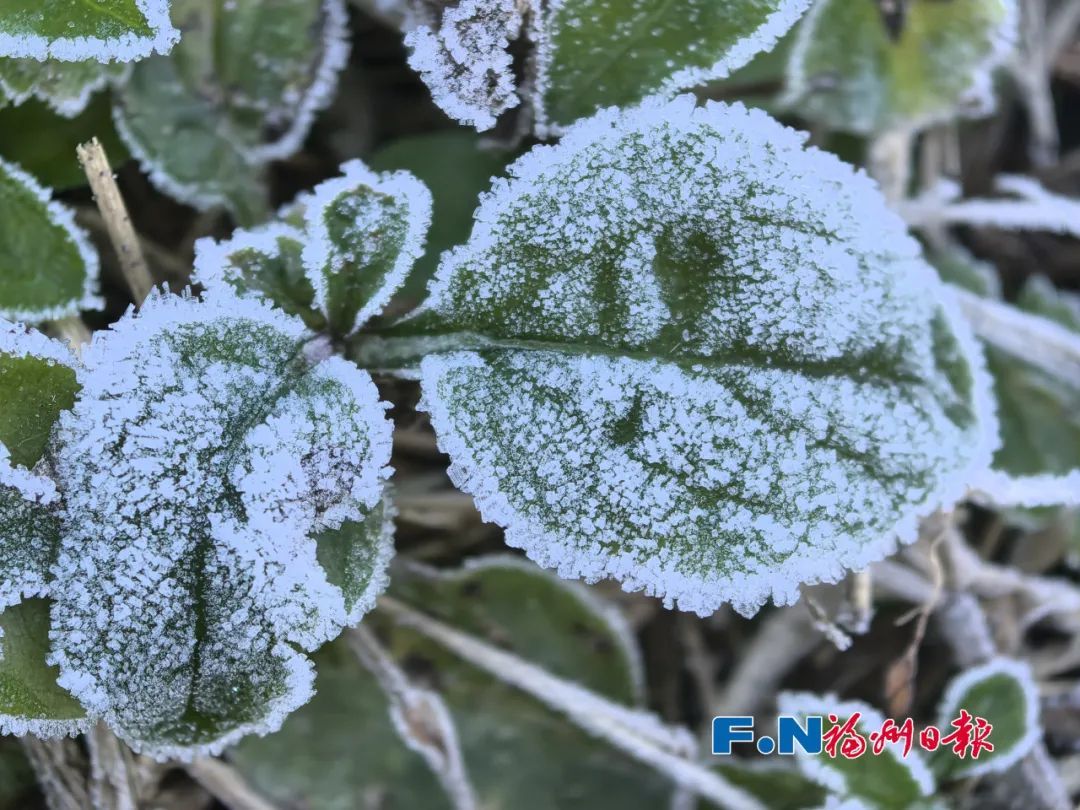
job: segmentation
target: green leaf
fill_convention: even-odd
[[[719,79],[750,61],[756,53],[769,50],[807,8],[810,0],[622,0],[557,0],[548,4],[539,29],[538,70],[534,100],[540,132],[554,132],[609,105],[628,106],[654,94],[670,95]]]
[[[301,650],[313,650],[362,617],[386,583],[385,568],[392,550],[384,504],[391,428],[370,377],[339,357],[329,357],[298,321],[257,302],[218,295],[204,302],[157,295],[99,337],[84,351],[80,395],[72,411],[62,415],[53,441],[56,475],[64,495],[62,546],[53,573],[66,586],[54,594],[53,654],[61,668],[61,683],[136,749],[160,757],[187,757],[217,751],[248,733],[266,733],[311,696],[312,670]]]
[[[86,731],[92,724],[92,720],[70,693],[57,685],[58,669],[46,663],[49,650],[50,602],[42,599],[31,599],[0,611],[0,733],[17,735],[32,734],[40,738],[65,736]]]
[[[576,807],[654,808],[667,805],[672,787],[662,778],[590,737],[533,699],[475,669],[411,630],[379,621],[388,648],[413,679],[441,693],[455,722],[469,775],[482,807],[534,810]],[[409,751],[393,731],[386,703],[374,681],[341,642],[319,651],[316,697],[287,720],[280,732],[262,739],[247,739],[230,754],[234,763],[263,793],[284,804],[295,803],[316,810],[351,810],[373,795],[383,796],[389,806],[435,808],[451,806],[419,756]],[[640,665],[630,636],[618,616],[579,586],[563,582],[517,558],[497,557],[477,559],[460,571],[441,574],[418,568],[395,574],[394,590],[427,612],[620,702],[635,702],[640,694]]]
[[[97,136],[115,165],[120,165],[129,158],[127,149],[116,133],[112,118],[112,104],[108,93],[100,93],[93,96],[84,112],[72,119],[61,118],[43,102],[31,99],[19,106],[0,109],[0,156],[17,164],[43,184],[59,190],[86,185],[86,177],[77,159],[75,147]]]
[[[835,129],[872,135],[894,128],[917,129],[964,113],[983,114],[993,107],[990,73],[1008,57],[1015,35],[1017,11],[1015,0],[905,0],[891,25],[881,5],[873,0],[818,0],[800,27],[789,65],[789,91],[786,102],[802,116]]]
[[[342,176],[320,184],[311,196],[304,198],[306,239],[302,257],[307,276],[314,288],[316,305],[326,318],[332,333],[341,337],[351,334],[384,309],[393,295],[403,284],[416,259],[422,254],[427,231],[431,223],[432,197],[425,185],[407,172],[374,173],[359,161],[351,161],[341,166]]]
[[[246,224],[263,220],[269,211],[262,175],[267,162],[288,157],[300,148],[318,110],[329,102],[336,88],[337,76],[348,58],[347,19],[342,0],[287,0],[270,5],[254,0],[238,0],[225,4],[212,0],[172,0],[172,19],[186,35],[171,55],[151,58],[136,65],[130,82],[118,93],[116,119],[122,137],[158,186],[181,201],[203,209],[224,204]]]
[[[166,53],[180,36],[170,23],[168,15],[169,0],[95,0],[89,3],[74,3],[67,0],[4,0],[0,6],[0,57],[26,57],[39,60],[53,59],[65,61],[95,60],[127,62],[147,56],[153,52]]]
[[[57,319],[75,314],[82,309],[98,308],[101,304],[95,293],[99,265],[97,255],[86,236],[75,223],[72,213],[59,203],[51,201],[51,193],[18,167],[0,159],[0,317],[36,322]]]
[[[862,756],[848,759],[838,752],[834,758],[825,753],[812,755],[797,751],[796,760],[806,775],[836,794],[861,800],[877,810],[905,810],[925,804],[925,799],[933,795],[935,788],[933,775],[920,754],[918,738],[913,739],[913,746],[905,758],[901,742],[887,743],[877,755],[873,754],[870,736],[880,731],[884,723],[884,717],[869,705],[856,701],[841,701],[834,695],[819,695],[789,692],[780,694],[778,701],[779,713],[801,717],[822,716],[826,733],[835,725],[842,725],[857,712],[861,715],[854,729],[868,741]]]
[[[11,104],[19,105],[31,98],[35,98],[47,104],[55,113],[68,118],[76,117],[85,110],[94,94],[110,83],[121,83],[129,73],[129,65],[122,63],[102,64],[94,61],[64,62],[53,60],[42,62],[32,59],[0,58],[0,98],[6,97]]]
[[[302,257],[306,236],[301,229],[282,223],[273,223],[253,230],[237,230],[230,239],[219,243],[208,237],[197,241],[193,280],[203,285],[211,295],[224,284],[232,294],[268,300],[288,314],[301,317],[310,328],[320,330],[325,327],[325,320],[314,308],[314,289],[306,275]]]
[[[1029,667],[1020,661],[997,657],[985,664],[966,670],[951,681],[946,690],[939,708],[938,726],[943,736],[956,729],[951,725],[963,709],[974,717],[985,718],[993,727],[987,739],[994,747],[993,752],[983,750],[977,758],[972,758],[969,751],[961,758],[949,747],[940,747],[930,762],[941,779],[962,778],[1005,770],[1028,754],[1042,736],[1039,714],[1038,692]]]
[[[869,181],[832,156],[804,148],[800,137],[757,111],[714,104],[698,111],[686,97],[625,112],[608,111],[570,131],[558,147],[540,147],[517,162],[483,199],[469,243],[445,255],[424,307],[357,351],[365,365],[413,369],[418,354],[423,398],[457,485],[474,496],[485,518],[506,527],[507,542],[564,576],[609,577],[703,614],[728,601],[749,614],[769,598],[792,603],[802,582],[831,581],[893,551],[897,538],[913,540],[918,517],[963,495],[970,473],[986,467],[997,435],[976,345],[913,241]]]
[[[480,194],[490,188],[492,178],[501,174],[513,155],[482,147],[479,135],[469,130],[457,129],[403,138],[392,142],[374,153],[368,162],[372,169],[379,171],[407,170],[426,185],[433,197],[432,222],[423,256],[418,259],[402,290],[403,297],[415,302],[422,298],[428,282],[434,274],[442,252],[466,240],[473,224],[473,216]]]

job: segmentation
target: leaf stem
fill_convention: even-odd
[[[133,227],[125,204],[116,184],[111,166],[103,146],[96,138],[77,147],[76,151],[102,216],[111,242],[119,258],[121,269],[136,305],[141,304],[154,287],[154,281],[149,271],[140,243]]]

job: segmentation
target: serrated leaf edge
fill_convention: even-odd
[[[971,777],[1005,770],[1026,756],[1043,735],[1039,719],[1040,707],[1038,689],[1029,666],[1022,661],[1004,657],[996,657],[985,663],[963,671],[950,682],[940,702],[938,716],[938,727],[944,730],[948,729],[958,710],[965,707],[958,705],[962,696],[978,682],[997,675],[1005,675],[1014,679],[1021,689],[1025,714],[1025,732],[1009,753],[984,760],[967,760],[953,772],[958,777]]]
[[[0,304],[0,317],[9,320],[37,323],[65,318],[84,310],[100,310],[104,305],[104,301],[97,293],[100,264],[98,255],[85,231],[77,225],[72,210],[52,198],[52,191],[19,166],[0,157],[0,176],[6,175],[23,187],[43,206],[50,224],[64,231],[75,247],[84,266],[85,275],[81,299],[39,310],[7,308]]]
[[[873,707],[860,701],[841,701],[834,692],[821,695],[807,692],[781,692],[778,698],[778,707],[781,713],[787,715],[826,715],[833,714],[842,720],[859,711],[861,724],[864,728],[874,731],[881,729],[884,723],[884,716]],[[846,795],[849,788],[842,772],[828,766],[829,759],[825,754],[811,755],[796,751],[796,762],[807,777],[831,791]],[[903,756],[903,742],[898,741],[885,744],[893,754],[895,761],[907,770],[923,797],[929,797],[934,793],[936,785],[932,771],[919,752],[913,748],[907,756]]]
[[[301,230],[285,223],[272,222],[266,225],[250,229],[237,229],[229,239],[218,241],[208,236],[195,241],[194,267],[191,282],[200,284],[205,290],[204,297],[216,295],[224,291],[227,295],[265,300],[263,294],[252,291],[239,291],[232,285],[229,271],[234,268],[232,256],[240,251],[251,250],[269,259],[277,259],[281,254],[279,239],[291,239],[303,245],[306,237]]]
[[[59,116],[70,119],[74,118],[84,112],[93,96],[107,86],[121,85],[126,82],[134,65],[129,63],[125,65],[120,75],[111,76],[103,72],[82,86],[77,96],[59,98],[36,87],[24,92],[17,92],[0,78],[0,98],[5,96],[15,107],[34,97],[43,103]]]
[[[148,25],[155,34],[151,37],[141,37],[131,33],[116,38],[74,37],[65,37],[52,40],[39,36],[18,37],[0,31],[0,56],[7,56],[43,60],[75,61],[94,60],[102,62],[117,61],[128,62],[146,57],[153,53],[167,53],[180,38],[180,33],[171,23],[168,0],[135,0],[137,6],[144,16]]]

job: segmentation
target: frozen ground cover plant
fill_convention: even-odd
[[[453,118],[482,130],[493,128],[499,115],[528,99],[539,135],[557,134],[566,126],[609,105],[630,105],[654,94],[670,95],[719,79],[771,46],[794,24],[810,0],[738,0],[720,3],[709,0],[680,0],[659,4],[646,0],[460,0],[436,11],[429,2],[416,0],[408,18],[413,25],[405,40],[411,51],[410,64],[423,76],[437,104]],[[526,40],[529,57],[516,62],[511,44]]]
[[[759,112],[714,103],[699,109],[685,96],[672,102],[654,101],[624,113],[609,110],[576,126],[554,147],[539,147],[513,165],[482,200],[469,242],[445,254],[424,306],[360,350],[365,364],[404,367],[418,375],[440,446],[450,455],[452,480],[474,496],[484,516],[506,527],[507,541],[563,575],[595,580],[606,576],[704,614],[727,602],[750,614],[770,597],[782,605],[796,600],[800,583],[832,580],[885,555],[901,540],[913,540],[918,517],[962,497],[970,475],[986,466],[997,439],[980,352],[921,253],[870,181]]]
[[[100,61],[129,61],[169,50],[180,36],[169,20],[169,0],[96,0],[88,3],[65,0],[5,0],[0,6],[0,56],[25,57],[41,60],[49,58],[67,61],[94,59]]]
[[[49,650],[48,661],[58,666],[59,678],[42,670],[6,711],[5,725],[47,734],[63,729],[53,712],[80,706],[86,717],[102,717],[135,749],[160,757],[214,751],[247,733],[272,730],[311,695],[312,668],[300,650],[313,650],[370,609],[383,586],[391,544],[385,495],[390,429],[371,378],[341,358],[327,357],[300,323],[253,301],[154,296],[141,310],[98,335],[66,378],[60,407],[3,437],[8,448],[36,439],[50,474],[24,484],[37,457],[21,457],[6,478],[23,499],[10,501],[7,509],[48,509],[39,524],[8,518],[4,560],[15,559],[28,569],[5,576],[6,588],[20,582],[8,603],[20,596],[49,596],[51,617],[34,625],[49,638],[26,651],[5,649],[4,661]],[[6,359],[36,351],[56,368],[58,345],[10,326]],[[43,701],[61,688],[77,701]],[[43,388],[50,381],[40,373],[29,378]]]

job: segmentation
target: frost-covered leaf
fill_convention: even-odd
[[[405,42],[410,49],[409,65],[425,79],[435,103],[452,118],[481,130],[492,129],[499,114],[520,104],[509,45],[521,35],[524,19],[522,6],[531,5],[534,13],[539,13],[539,4],[534,0],[459,0],[456,4],[442,8],[438,21],[420,25],[406,35]]]
[[[212,294],[222,285],[227,285],[231,294],[268,300],[289,314],[299,316],[313,329],[321,329],[326,323],[314,309],[314,289],[306,275],[302,257],[306,237],[301,229],[282,223],[273,223],[257,229],[236,231],[230,239],[219,243],[207,237],[197,242],[193,280],[201,284]]]
[[[399,139],[378,150],[368,162],[375,171],[407,170],[426,185],[433,197],[432,222],[423,256],[417,261],[402,290],[402,296],[416,302],[422,298],[428,282],[434,274],[442,252],[466,240],[471,229],[479,195],[490,188],[492,178],[501,174],[514,155],[482,146],[480,136],[471,131],[462,129],[443,131]]]
[[[471,666],[411,630],[380,621],[379,628],[389,650],[414,681],[441,693],[455,721],[469,774],[482,807],[533,810],[578,807],[656,808],[666,806],[671,790],[665,780],[580,731],[536,701]],[[433,808],[450,806],[421,760],[398,741],[390,725],[387,706],[371,677],[338,641],[318,652],[317,694],[309,704],[290,717],[277,735],[245,741],[230,754],[237,767],[270,797],[285,804],[303,800],[311,810],[353,810],[366,796],[379,795],[395,806]],[[520,560],[499,557],[477,560],[461,571],[439,575],[418,569],[394,578],[393,591],[428,612],[620,702],[635,703],[641,693],[640,668],[630,635],[617,615],[578,586],[564,582]]]
[[[175,297],[151,297],[139,312],[98,335],[83,355],[82,390],[72,411],[62,414],[53,440],[56,474],[64,498],[61,550],[52,575],[66,586],[54,595],[52,642],[65,686],[136,749],[161,757],[215,751],[246,734],[276,729],[287,714],[310,698],[312,671],[300,649],[313,650],[370,609],[383,586],[391,545],[382,512],[391,432],[371,378],[340,358],[319,359],[324,347],[311,344],[301,322],[271,310],[268,305],[217,295],[205,302]]]
[[[556,131],[609,105],[627,106],[655,94],[669,95],[727,76],[731,71],[749,62],[756,53],[770,49],[808,7],[809,0],[674,0],[550,0],[531,35],[538,41],[536,90],[534,96],[538,129],[542,132]]]
[[[78,387],[72,357],[61,344],[19,326],[0,322],[0,733],[51,736],[72,733],[83,728],[85,715],[75,700],[56,684],[56,671],[47,666],[49,607],[45,599],[26,599],[50,594],[50,571],[59,543],[59,519],[56,487],[52,480],[33,471],[45,452],[52,428],[61,413],[72,406]]]
[[[316,305],[321,310],[334,334],[346,336],[357,330],[372,317],[380,313],[403,283],[416,260],[423,252],[425,237],[431,221],[432,197],[425,185],[407,172],[375,173],[358,160],[342,165],[342,176],[320,184],[311,196],[304,198],[306,238],[302,257],[308,279],[314,288]]]
[[[957,756],[949,747],[939,748],[931,762],[941,778],[963,778],[1006,769],[1024,757],[1041,738],[1038,691],[1029,667],[1020,661],[1004,658],[996,658],[984,664],[964,671],[951,681],[946,690],[939,708],[938,725],[944,735],[954,730],[951,724],[963,710],[973,717],[980,717],[990,722],[992,730],[987,740],[995,747],[993,751],[983,750],[977,758]]]
[[[51,200],[51,193],[28,174],[14,165],[0,159],[0,317],[36,322],[60,318],[100,306],[100,301],[95,295],[98,271],[98,258],[87,237],[75,223],[72,213],[59,203]]]
[[[912,750],[903,756],[903,742],[886,743],[879,754],[872,753],[870,735],[879,731],[884,725],[884,717],[869,705],[856,701],[841,701],[834,695],[818,695],[807,693],[781,693],[778,699],[778,709],[781,714],[799,716],[822,716],[825,731],[836,725],[842,725],[857,712],[861,715],[854,728],[867,740],[867,747],[861,756],[850,759],[839,754],[832,758],[823,752],[814,756],[796,749],[796,760],[805,773],[835,794],[860,800],[877,810],[906,810],[920,805],[936,791],[934,777],[918,749],[918,740],[914,741]]]
[[[20,105],[0,109],[0,157],[18,165],[42,184],[58,190],[86,186],[86,177],[77,159],[76,147],[97,136],[115,165],[122,165],[130,156],[116,133],[112,118],[112,106],[108,92],[92,95],[85,111],[72,119],[60,117],[43,102],[33,98]]]
[[[267,205],[261,175],[266,162],[287,157],[300,148],[317,112],[330,101],[349,52],[343,0],[285,0],[268,5],[258,0],[236,0],[224,4],[214,0],[172,0],[172,18],[185,35],[172,54],[139,62],[125,88],[118,94],[117,127],[156,185],[181,200],[202,209],[223,204],[248,223],[264,219]]]
[[[962,114],[984,114],[993,104],[991,73],[1009,55],[1015,36],[1017,9],[1015,0],[906,0],[891,15],[875,0],[818,0],[799,28],[789,67],[788,103],[802,116],[840,130],[871,134],[895,128],[915,129]]]
[[[870,182],[830,155],[804,148],[801,138],[757,111],[715,104],[697,110],[686,97],[621,113],[609,111],[571,131],[557,147],[540,147],[517,162],[483,199],[469,243],[445,255],[424,308],[360,350],[365,364],[408,367],[420,353],[423,399],[457,484],[475,497],[484,517],[505,526],[508,542],[565,576],[609,577],[705,614],[727,601],[750,613],[771,596],[781,604],[797,599],[799,583],[833,580],[884,555],[915,534],[917,517],[962,495],[970,471],[985,468],[996,437],[978,349],[918,249]]]
[[[43,599],[31,599],[0,611],[0,733],[22,735],[29,733],[42,739],[84,732],[92,722],[79,702],[57,684],[58,670],[47,663],[49,648],[50,602]]]
[[[6,98],[10,103],[18,105],[33,97],[45,103],[57,114],[69,118],[77,116],[85,110],[92,96],[111,82],[118,82],[125,78],[130,68],[126,63],[115,63],[103,64],[95,61],[65,62],[54,60],[42,62],[32,59],[0,58],[0,100]]]
[[[53,59],[65,61],[95,60],[102,61],[131,61],[156,53],[166,53],[180,36],[169,21],[169,0],[94,0],[90,2],[72,2],[68,0],[5,0],[0,9],[0,57],[26,57],[39,60]]]

